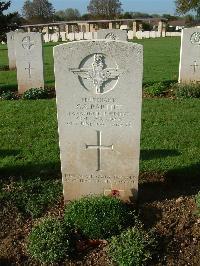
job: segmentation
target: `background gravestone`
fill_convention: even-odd
[[[103,30],[98,30],[97,33],[97,39],[103,39],[114,40],[127,41],[128,37],[128,35],[126,31],[124,30],[114,29],[110,30],[112,29],[101,29]]]
[[[141,117],[142,87],[143,59],[143,51],[141,45],[118,41],[100,40],[92,41],[82,41],[59,45],[54,48],[55,73],[58,116],[60,151],[61,153],[61,162],[65,201],[70,200],[91,194],[103,194],[107,195],[114,194],[119,196],[124,200],[129,200],[137,197],[138,184],[140,141]]]
[[[189,28],[187,29],[183,29],[182,31],[181,46],[180,56],[179,77],[179,82],[181,83],[200,82],[200,29],[198,28]]]
[[[42,37],[41,33],[36,33],[33,32],[29,33],[18,33],[15,38],[16,60],[17,69],[18,91],[20,94],[31,88],[44,88],[43,62],[42,41]]]
[[[16,69],[16,63],[15,46],[15,36],[17,33],[13,31],[10,32],[6,34],[7,36],[7,41],[8,53],[9,65],[9,69],[12,70]]]

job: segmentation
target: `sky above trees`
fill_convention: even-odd
[[[142,12],[154,14],[153,13],[161,14],[166,13],[174,14],[175,12],[175,7],[174,0],[121,0],[121,1],[123,5],[122,7],[124,11]],[[82,13],[86,13],[87,11],[87,6],[89,2],[89,0],[50,0],[51,4],[52,3],[56,10],[59,10],[69,8],[76,8]],[[12,0],[12,3],[11,7],[9,11],[17,11],[21,12],[22,7],[24,2],[24,0]]]

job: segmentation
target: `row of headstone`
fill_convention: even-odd
[[[166,37],[181,37],[181,32],[166,32]]]
[[[114,35],[115,36],[119,36],[117,35],[123,36],[123,40],[127,40],[127,36],[128,38],[126,31],[120,30],[114,30],[116,29],[110,30],[103,29],[96,32],[87,32],[71,33],[67,34],[66,32],[60,32],[60,36],[59,33],[49,34],[48,35],[46,34],[43,36],[44,42],[50,42],[50,41],[54,42],[58,42],[59,40],[64,41],[70,40],[69,41],[88,40],[110,38],[112,39]]]
[[[21,95],[25,91],[31,88],[44,88],[44,76],[43,63],[42,40],[42,34],[33,32],[29,33],[13,32],[9,32],[7,35],[8,55],[9,59],[9,67],[11,71],[17,68],[18,91]],[[98,32],[96,38],[101,39],[121,40],[126,41],[126,32],[119,30],[103,30]]]
[[[47,34],[43,35],[43,38],[44,42],[50,42],[67,41],[67,40],[71,41],[84,40],[88,40],[97,39],[97,37],[98,31],[96,32],[86,32],[72,33],[60,32],[60,35],[59,33]],[[155,31],[137,31],[135,36],[137,39],[156,38],[160,37],[160,36],[159,32]],[[180,37],[182,33],[178,32],[167,32],[162,34],[162,37]],[[126,39],[132,40],[134,37],[133,31],[129,30],[127,33],[125,30],[119,30],[122,32],[125,34],[126,34]],[[98,30],[101,31],[103,30]]]
[[[42,46],[42,41],[40,33],[31,33],[11,32],[7,34],[8,55],[9,59],[9,68],[12,70],[16,68],[16,65],[18,70],[17,74],[19,89],[20,93],[29,88],[34,87],[44,87],[43,69]],[[181,56],[179,72],[179,82],[190,82],[192,81],[199,82],[199,67],[200,63],[198,60],[199,55],[198,54],[200,43],[199,38],[200,34],[198,28],[192,28],[188,29],[184,29],[182,32],[182,37]],[[127,41],[127,36],[126,31],[120,30],[99,30],[96,34],[96,39],[106,39]],[[186,53],[187,47],[190,51],[190,54]],[[148,34],[150,36],[149,32],[143,32],[143,34]],[[187,63],[192,60],[193,62]],[[188,42],[188,37],[190,39]],[[28,77],[28,80],[25,79]]]
[[[34,32],[30,33],[9,32],[7,35],[8,54],[9,60],[9,68],[12,70],[17,69],[18,92],[21,94],[27,90],[31,88],[44,88],[44,81],[43,60],[42,37],[41,33],[36,33]]]

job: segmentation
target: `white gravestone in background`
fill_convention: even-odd
[[[125,30],[113,29],[102,29],[97,31],[97,39],[107,39],[114,40],[127,41],[128,35],[126,31]]]
[[[44,84],[43,63],[42,40],[42,36],[40,33],[36,33],[30,32],[32,33],[21,33],[17,34],[15,39],[16,55],[17,74],[18,86],[18,91],[20,94],[31,88],[44,88]]]
[[[181,45],[180,59],[179,74],[179,82],[181,83],[200,82],[200,29],[198,28],[190,28],[182,30]]]
[[[122,199],[128,201],[137,197],[138,185],[140,142],[141,118],[142,88],[143,64],[143,50],[141,45],[118,41],[104,40],[94,40],[92,41],[80,41],[56,46],[54,50],[55,72],[58,118],[60,151],[61,155],[61,162],[65,201],[76,199],[86,195],[96,194],[113,195],[118,196]]]
[[[17,33],[12,31],[6,34],[7,36],[7,41],[8,53],[9,65],[9,69],[12,70],[16,69],[16,63],[15,46],[15,36]]]

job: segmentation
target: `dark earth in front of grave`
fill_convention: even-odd
[[[200,218],[195,213],[195,203],[194,196],[198,187],[193,183],[182,180],[186,185],[183,186],[176,184],[166,177],[157,174],[153,175],[147,174],[143,174],[140,178],[140,190],[138,207],[140,218],[144,224],[146,229],[150,229],[154,228],[157,235],[158,245],[158,251],[155,255],[152,262],[149,262],[148,265],[159,266],[167,265],[168,266],[180,266],[187,265],[196,266],[200,265]],[[0,228],[0,265],[41,265],[29,257],[26,252],[26,239],[33,225],[39,223],[40,219],[36,220],[27,219],[23,218],[13,206],[8,204],[1,207],[0,216],[1,223]],[[79,252],[76,259],[70,262],[64,262],[58,265],[93,265],[102,266],[111,265],[110,261],[106,253],[106,241],[88,242],[82,241],[82,246],[84,251],[80,251],[81,240],[79,246]],[[63,202],[61,198],[61,201],[46,212],[45,216],[54,215],[52,216],[63,217]]]

